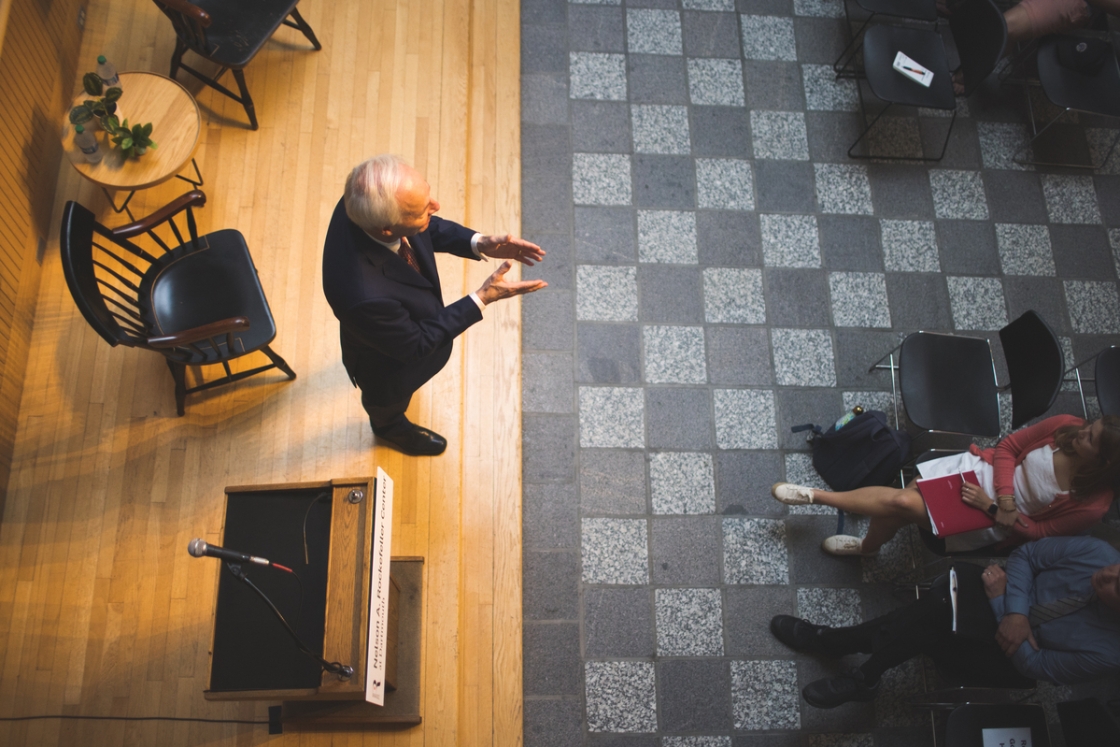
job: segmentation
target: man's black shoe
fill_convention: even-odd
[[[827,656],[839,656],[839,653],[831,653],[826,647],[821,635],[825,628],[788,615],[777,615],[771,619],[770,628],[773,635],[786,646],[796,651]]]
[[[375,430],[375,436],[378,441],[385,442],[393,446],[403,453],[412,456],[435,456],[443,453],[447,445],[446,439],[439,434],[405,420],[403,423],[380,433]]]
[[[805,700],[814,707],[825,709],[833,708],[852,701],[868,702],[876,697],[881,681],[877,681],[874,685],[867,685],[862,671],[854,670],[834,677],[822,679],[809,684],[803,689],[802,694]]]

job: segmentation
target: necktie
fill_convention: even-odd
[[[416,255],[407,238],[401,237],[398,256],[402,259],[414,270],[423,277]]]
[[[1029,612],[1029,623],[1032,627],[1036,627],[1046,622],[1079,611],[1097,598],[1094,592],[1084,596],[1068,596],[1043,604],[1032,605]]]

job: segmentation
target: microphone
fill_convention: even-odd
[[[209,544],[201,538],[197,538],[190,541],[188,545],[188,553],[195,558],[207,556],[237,563],[252,563],[267,566],[276,565],[264,558],[250,555]]]

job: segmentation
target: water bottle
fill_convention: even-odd
[[[105,88],[120,86],[119,76],[114,66],[108,62],[104,54],[97,57],[97,75],[100,77]]]
[[[857,405],[852,410],[841,417],[834,425],[834,430],[839,431],[856,417],[864,412],[863,407]]]
[[[82,124],[75,126],[75,135],[74,139],[75,143],[81,150],[87,162],[94,164],[101,162],[104,154],[99,147],[97,139],[93,133],[86,131]]]

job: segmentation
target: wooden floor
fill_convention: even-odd
[[[197,156],[210,202],[200,213],[203,230],[236,227],[246,235],[280,331],[273,346],[300,374],[292,384],[272,374],[188,399],[187,416],[175,418],[172,381],[160,356],[106,345],[81,319],[65,287],[55,235],[48,247],[0,542],[0,717],[65,714],[264,720],[268,703],[222,704],[203,700],[218,562],[189,558],[185,546],[193,536],[220,541],[224,486],[367,475],[382,466],[397,482],[393,554],[425,556],[422,726],[399,733],[268,736],[264,726],[157,721],[0,721],[0,745],[308,744],[515,745],[521,742],[520,431],[519,304],[502,301],[458,341],[450,365],[415,397],[410,416],[448,436],[451,448],[439,459],[413,459],[374,446],[367,420],[339,362],[338,328],[319,287],[322,239],[348,169],[367,155],[392,150],[426,172],[445,216],[484,231],[519,230],[519,24],[517,0],[305,0],[299,7],[325,47],[314,53],[298,31],[282,28],[246,70],[262,129],[251,132],[239,104],[190,84],[203,110],[204,130]],[[90,0],[82,60],[105,53],[123,70],[166,70],[174,40],[171,26],[152,3],[137,0]],[[67,199],[79,200],[112,224],[120,223],[100,193],[63,163],[53,224]],[[486,264],[443,258],[439,269],[449,299],[475,289],[488,272]],[[141,215],[189,188],[175,181],[137,195],[131,207]]]

